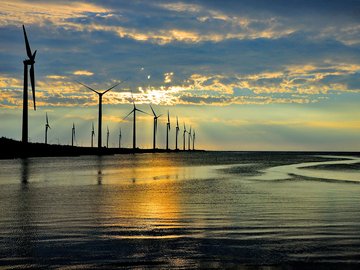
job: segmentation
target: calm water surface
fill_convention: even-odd
[[[94,156],[0,160],[0,268],[35,268],[86,269],[129,268],[133,269],[162,268],[224,268],[259,269],[360,269],[360,188],[359,155],[335,156],[305,153],[291,154],[277,153],[209,152],[205,153],[182,153],[126,155],[98,157]]]

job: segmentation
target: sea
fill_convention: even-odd
[[[351,153],[277,152],[205,152],[155,153],[102,156],[54,157],[0,160],[0,269],[268,269],[360,269],[360,154]]]

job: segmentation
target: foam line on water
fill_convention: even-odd
[[[360,182],[360,172],[351,172],[340,170],[339,171],[329,170],[308,169],[306,168],[322,165],[330,165],[349,164],[353,164],[360,163],[360,158],[351,156],[326,156],[326,158],[341,159],[339,160],[328,161],[318,162],[309,162],[286,165],[278,166],[259,171],[263,173],[262,175],[258,176],[251,177],[250,179],[261,180],[280,180],[293,179],[292,175],[302,176],[310,178],[333,180],[343,181]]]

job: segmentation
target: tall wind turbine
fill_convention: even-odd
[[[121,138],[122,140],[121,127],[119,130],[119,148],[121,148]]]
[[[75,125],[73,122],[72,133],[72,146],[74,146],[75,136]]]
[[[194,152],[195,148],[195,130],[193,130],[192,144],[194,145],[192,147]]]
[[[166,150],[169,150],[169,140],[168,142],[169,137],[170,125],[170,121],[169,110],[168,113],[168,121],[166,125]]]
[[[188,150],[191,150],[190,146],[191,138],[191,125],[190,127],[190,131],[188,133]]]
[[[51,128],[48,121],[48,116],[46,112],[46,117],[45,132],[45,144],[47,144],[47,137],[48,129],[52,129]]]
[[[95,135],[94,126],[93,122],[92,124],[91,139],[91,147],[93,147],[93,139]]]
[[[115,87],[124,82],[125,81],[123,81],[114,85],[103,92],[101,92],[97,91],[90,87],[82,83],[78,82],[80,84],[92,91],[99,95],[99,100],[98,125],[98,148],[101,148],[102,142],[102,99],[103,95]]]
[[[184,152],[186,148],[186,144],[185,141],[187,130],[186,129],[185,122],[184,124],[183,139],[183,150]]]
[[[108,149],[109,137],[109,129],[107,125],[107,141],[106,146]]]
[[[32,54],[29,43],[24,25],[23,26],[23,30],[25,41],[27,55],[29,59],[27,59],[23,61],[24,67],[24,71],[23,94],[23,108],[22,131],[22,142],[27,143],[28,141],[28,66],[30,66],[30,79],[31,83],[33,100],[34,110],[36,110],[35,95],[35,72],[34,70],[35,58],[37,50],[35,50],[33,54]]]
[[[151,105],[150,106],[150,107],[154,116],[154,120],[153,133],[153,148],[155,151],[156,147],[156,140],[157,126],[157,122],[158,118],[162,115],[156,115],[156,114]]]
[[[134,101],[133,99],[133,110],[126,115],[123,119],[124,120],[131,114],[133,113],[133,150],[137,149],[136,148],[136,111],[146,114],[149,114],[135,107],[137,106],[135,104]]]
[[[175,150],[178,150],[178,134],[180,129],[179,126],[178,121],[178,117],[176,117],[177,122],[176,129],[176,141]]]

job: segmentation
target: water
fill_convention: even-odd
[[[94,156],[0,160],[0,268],[30,268],[89,269],[128,268],[132,269],[165,268],[219,268],[262,269],[358,269],[360,265],[360,188],[359,155],[343,156],[303,153],[294,154],[278,153],[245,153],[210,152],[206,153],[179,153],[126,155],[98,157]]]

